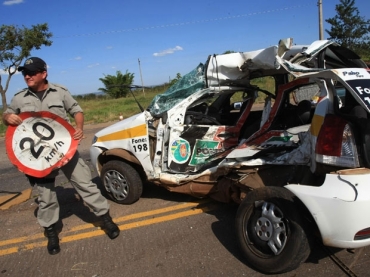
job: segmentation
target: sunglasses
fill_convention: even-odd
[[[31,77],[36,75],[37,74],[43,72],[41,71],[37,71],[23,70],[22,73],[23,76],[26,76],[27,75]]]

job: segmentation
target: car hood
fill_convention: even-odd
[[[143,112],[130,117],[116,123],[103,129],[96,133],[95,137],[95,141],[94,145],[98,145],[103,143],[106,141],[112,141],[119,140],[125,137],[129,137],[133,132],[136,136],[138,132],[142,132],[144,136],[146,133],[147,127],[146,120],[146,113],[148,112]]]

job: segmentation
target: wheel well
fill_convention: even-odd
[[[302,218],[303,218],[306,225],[307,231],[308,232],[316,237],[320,237],[321,240],[321,235],[319,229],[315,220],[313,216],[306,206],[305,205],[296,195],[294,195],[293,200],[295,204],[301,212],[302,214]],[[313,242],[311,239],[310,244],[314,243]]]
[[[126,150],[122,149],[111,149],[102,153],[98,158],[98,164],[99,172],[101,172],[102,167],[108,162],[112,160],[116,160],[125,162],[129,164],[136,169],[140,176],[143,181],[146,181],[146,175],[143,169],[139,160],[130,152]]]

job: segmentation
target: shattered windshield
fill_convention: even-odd
[[[184,76],[162,94],[156,96],[152,101],[148,108],[153,116],[157,116],[167,111],[187,97],[196,92],[200,90],[205,88],[204,71],[204,66],[201,62],[197,67],[190,72]]]

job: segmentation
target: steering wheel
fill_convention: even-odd
[[[199,105],[199,106],[201,109],[203,114],[206,115],[208,114],[208,110],[209,108],[207,104],[207,103],[204,102]]]
[[[208,124],[223,125],[215,119],[215,118],[208,115],[209,107],[207,103],[203,102],[196,106],[195,105],[196,110],[188,110],[186,113],[185,120],[184,124]],[[204,120],[209,121],[205,123]]]
[[[185,124],[202,124],[202,119],[204,119],[208,121],[212,124],[219,125],[223,125],[214,118],[208,115],[201,112],[191,111],[187,111],[186,113],[185,120]]]

